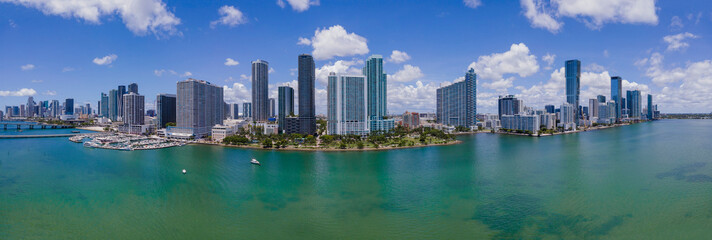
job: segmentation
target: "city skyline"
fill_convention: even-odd
[[[227,4],[240,11],[243,21],[232,26],[221,4],[209,4],[196,7],[195,14],[185,12],[186,3],[168,3],[163,9],[182,24],[171,25],[176,34],[166,34],[160,24],[143,32],[122,21],[120,16],[99,15],[97,25],[81,17],[63,17],[42,13],[44,6],[0,3],[4,22],[0,28],[5,37],[0,48],[5,54],[0,57],[0,69],[8,78],[0,89],[0,107],[24,104],[30,94],[38,100],[75,99],[75,105],[96,104],[100,92],[105,92],[107,87],[137,82],[144,96],[169,93],[176,82],[192,77],[212,82],[223,87],[227,103],[250,102],[249,62],[254,59],[264,59],[270,62],[269,98],[277,98],[277,87],[287,83],[298,89],[294,56],[307,52],[315,56],[317,114],[326,114],[326,76],[332,71],[347,74],[358,73],[369,55],[383,54],[385,72],[388,76],[388,114],[399,114],[405,111],[435,112],[435,90],[444,83],[451,83],[461,78],[462,72],[472,66],[478,75],[477,112],[495,113],[498,95],[513,94],[531,106],[540,108],[547,104],[560,104],[565,95],[562,70],[565,60],[581,59],[581,105],[598,95],[610,96],[610,76],[622,76],[623,91],[640,89],[642,97],[652,93],[662,112],[708,112],[712,88],[709,84],[711,62],[706,54],[712,46],[707,42],[712,16],[710,4],[702,1],[679,4],[649,1],[655,9],[641,9],[649,20],[631,19],[624,13],[612,14],[625,20],[617,20],[583,11],[577,17],[570,17],[559,8],[559,14],[552,17],[553,24],[543,28],[533,20],[525,1],[510,3],[483,1],[475,7],[459,1],[445,4],[415,3],[401,10],[425,18],[415,27],[412,18],[398,18],[385,14],[381,20],[393,22],[399,31],[389,32],[368,27],[372,20],[362,23],[354,19],[324,15],[336,8],[351,7],[355,10],[364,9],[376,2],[344,3],[323,2],[295,10],[288,3],[283,9],[272,2],[234,3]],[[28,36],[41,38],[55,33],[59,38],[38,48]],[[284,20],[295,21],[297,27],[276,33],[281,27],[264,25]],[[474,31],[456,31],[446,25],[461,22],[474,23]],[[226,49],[217,53],[203,43],[188,47],[192,41],[219,43]],[[88,35],[75,43],[61,39],[65,34]],[[245,35],[276,39],[264,42],[247,39]],[[218,37],[236,41],[230,44],[206,40]],[[418,36],[408,41],[394,42],[401,35]],[[476,45],[462,39],[485,35],[489,38],[475,38]],[[333,43],[351,43],[347,48],[333,48]],[[153,101],[147,101],[145,109],[155,109]],[[173,59],[184,59],[188,56],[196,58],[184,63]],[[392,3],[379,4],[385,9],[393,9]],[[621,9],[623,5],[613,3],[610,10]],[[494,26],[476,25],[486,19]],[[510,28],[507,35],[497,30],[503,27]],[[52,32],[38,26],[65,30]],[[502,19],[512,20],[512,24],[498,23]],[[48,47],[64,49],[40,51]],[[267,19],[272,15],[281,15],[276,19]]]

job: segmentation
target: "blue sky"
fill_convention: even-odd
[[[0,0],[0,106],[25,104],[28,95],[34,95],[36,100],[75,98],[75,102],[96,104],[101,92],[134,82],[139,83],[139,92],[147,96],[149,109],[157,93],[175,93],[175,82],[190,77],[206,80],[225,87],[226,102],[241,103],[250,99],[250,61],[257,59],[267,60],[273,70],[270,75],[271,94],[276,97],[276,86],[288,83],[296,85],[297,54],[312,52],[317,60],[317,113],[326,113],[325,76],[331,71],[357,73],[369,55],[380,54],[387,60],[384,67],[389,75],[388,97],[390,114],[408,111],[434,112],[436,88],[460,79],[470,66],[478,72],[478,112],[494,112],[497,95],[514,94],[524,99],[527,106],[540,108],[547,104],[559,105],[564,101],[563,62],[569,59],[580,59],[584,67],[581,102],[599,94],[609,95],[610,76],[623,76],[625,90],[636,89],[652,94],[662,112],[711,112],[712,97],[712,1],[599,0],[441,1],[308,1],[304,0],[264,1],[232,1],[90,0],[71,4],[58,0]]]

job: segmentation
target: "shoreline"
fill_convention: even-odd
[[[500,132],[502,131],[495,132],[495,134],[510,135],[516,136],[537,137],[542,137],[551,136],[562,135],[580,133],[599,130],[607,129],[631,125],[634,123],[629,123],[625,124],[618,124],[609,126],[593,127],[587,128],[582,130],[578,130],[565,132],[558,132],[550,134],[544,134],[540,135],[536,134],[531,134],[531,135],[523,133],[507,132]]]
[[[419,148],[433,146],[443,146],[460,144],[464,141],[459,140],[455,140],[447,143],[441,143],[424,145],[420,145],[397,147],[366,148],[361,149],[355,148],[344,149],[332,148],[295,148],[291,147],[283,148],[265,148],[257,146],[241,145],[230,145],[219,143],[197,142],[190,143],[190,144],[218,146],[222,147],[237,148],[259,150],[291,151],[303,151],[320,152],[318,151],[327,152],[336,152],[373,151],[378,151],[393,150],[413,148]]]

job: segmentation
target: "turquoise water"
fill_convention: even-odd
[[[629,126],[577,134],[537,138],[483,134],[460,137],[465,143],[457,145],[371,152],[282,152],[199,146],[128,152],[85,148],[64,138],[34,139],[0,139],[0,239],[352,239],[581,239],[708,239],[712,231],[712,120],[662,120]],[[264,164],[260,167],[248,164],[252,157]],[[180,169],[188,169],[188,175],[181,174]]]

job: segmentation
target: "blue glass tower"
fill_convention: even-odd
[[[281,133],[285,126],[286,121],[286,117],[289,116],[294,115],[294,89],[288,86],[279,86],[278,89],[278,123],[279,133]]]
[[[316,133],[315,102],[315,63],[313,57],[308,54],[302,54],[298,56],[298,85],[299,111],[300,133],[303,134],[310,135]]]
[[[580,81],[580,74],[581,62],[578,60],[568,60],[565,64],[566,90],[566,102],[574,106],[574,122],[579,126],[579,121],[581,114],[579,109]]]
[[[363,75],[366,76],[367,86],[367,114],[369,119],[374,120],[380,120],[387,114],[386,99],[386,90],[387,77],[383,70],[383,59],[381,55],[372,55],[367,60],[363,69]]]
[[[621,77],[617,76],[613,76],[615,77],[611,77],[611,100],[615,102],[615,116],[616,122],[620,122],[622,114],[622,81]]]

